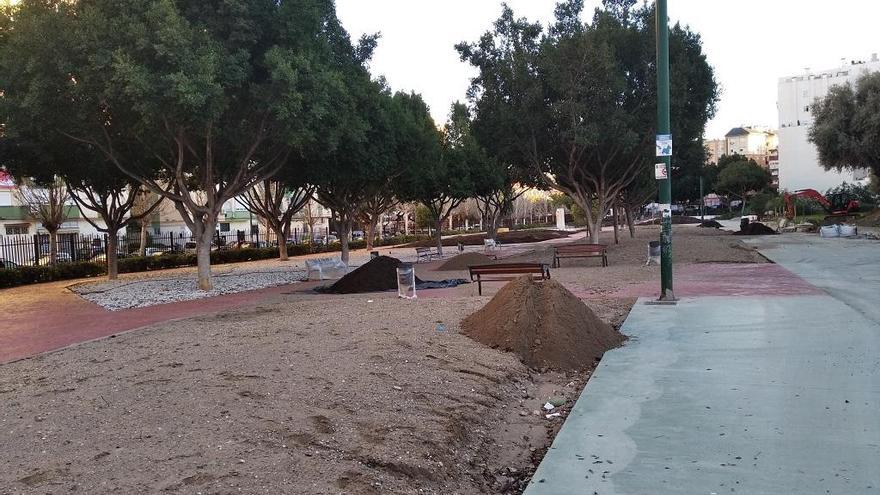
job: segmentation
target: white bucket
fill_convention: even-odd
[[[840,225],[831,225],[829,226],[822,226],[820,229],[820,236],[825,238],[829,238],[840,237]]]
[[[410,264],[403,264],[396,269],[398,282],[398,297],[408,299],[416,299],[415,275],[413,266]]]

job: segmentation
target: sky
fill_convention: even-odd
[[[706,138],[721,138],[730,128],[742,125],[761,125],[777,127],[777,80],[782,77],[837,67],[842,60],[868,60],[872,53],[880,53],[880,38],[877,34],[877,21],[880,17],[880,2],[873,0],[836,0],[832,2],[816,0],[668,0],[671,23],[679,21],[701,34],[709,62],[714,68],[722,92],[716,116],[707,126]],[[453,47],[459,41],[475,42],[501,13],[501,2],[497,0],[337,0],[337,13],[346,29],[356,38],[365,33],[379,32],[382,36],[371,64],[373,75],[384,75],[393,89],[421,93],[430,107],[435,120],[445,122],[451,103],[465,98],[470,79],[476,72],[459,59]],[[547,24],[552,18],[555,0],[507,0],[516,15]],[[600,0],[585,0],[588,18]]]

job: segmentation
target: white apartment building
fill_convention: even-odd
[[[779,146],[779,188],[790,191],[809,188],[823,192],[844,182],[852,182],[865,179],[867,172],[844,172],[826,171],[819,163],[818,152],[813,144],[808,141],[808,134],[812,120],[811,108],[815,100],[825,97],[832,86],[846,84],[854,84],[865,73],[880,71],[880,61],[875,53],[869,61],[855,61],[841,64],[839,68],[815,72],[807,70],[804,74],[780,78],[778,84]]]
[[[742,126],[731,129],[725,136],[727,155],[739,154],[754,160],[760,165],[767,168],[771,159],[775,155],[778,145],[778,137],[776,131],[765,127],[753,126]]]

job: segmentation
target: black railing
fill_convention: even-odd
[[[117,236],[117,255],[121,258],[132,256],[154,256],[166,253],[196,252],[196,238],[188,233],[149,233],[142,244],[139,231]],[[37,266],[51,264],[49,235],[44,233],[29,235],[14,235],[0,236],[0,266],[13,267],[17,265]],[[55,235],[57,240],[57,262],[95,261],[103,263],[106,259],[108,247],[108,236],[104,234],[82,234],[60,233]],[[211,250],[278,247],[278,236],[272,232],[268,234],[259,232],[248,233],[244,231],[224,232],[217,231],[212,241]],[[314,237],[297,229],[293,229],[287,240],[287,244],[315,244],[322,245],[333,239],[327,227],[315,229]]]

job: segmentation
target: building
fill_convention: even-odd
[[[880,71],[880,61],[875,53],[869,61],[842,62],[841,67],[815,72],[807,70],[804,74],[780,78],[778,82],[779,152],[778,166],[779,188],[790,191],[808,188],[822,191],[835,187],[844,182],[853,182],[864,179],[867,175],[867,171],[851,172],[827,171],[820,165],[816,148],[807,138],[812,120],[811,108],[815,101],[826,96],[830,88],[835,85],[854,84],[865,73]]]
[[[763,167],[768,168],[772,157],[776,155],[776,151],[778,147],[778,137],[775,131],[765,127],[751,126],[742,126],[731,129],[725,136],[726,149],[725,154],[730,155],[736,154],[743,155],[753,160]]]
[[[713,139],[711,140],[704,140],[704,146],[707,151],[707,163],[713,165],[717,165],[719,158],[727,153],[727,144],[726,139]]]

